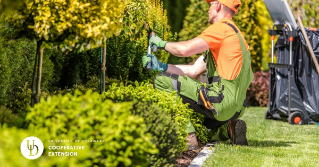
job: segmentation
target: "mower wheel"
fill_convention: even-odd
[[[288,120],[289,123],[293,125],[300,125],[305,124],[305,120],[304,116],[301,112],[297,111],[293,112],[289,115]]]
[[[269,109],[266,110],[268,111],[266,111],[264,116],[266,120],[267,119],[273,119],[272,115],[269,113]]]

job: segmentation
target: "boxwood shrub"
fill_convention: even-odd
[[[153,138],[152,137],[153,142],[159,150],[159,153],[154,155],[149,156],[148,161],[150,162],[150,166],[166,167],[170,166],[174,166],[176,160],[181,154],[183,150],[180,149],[179,140],[178,135],[179,137],[179,128],[176,123],[172,120],[171,116],[167,111],[162,109],[155,104],[148,102],[135,101],[132,110],[132,114],[137,115],[144,118],[144,121],[147,126],[147,131],[151,134]]]
[[[65,167],[81,167],[92,166],[92,163],[90,159],[91,152],[84,150],[78,150],[78,156],[48,156],[48,152],[53,150],[48,150],[48,146],[71,146],[76,144],[65,142],[49,143],[50,137],[50,133],[44,129],[31,128],[27,129],[19,129],[16,127],[8,127],[6,123],[2,125],[0,125],[0,143],[1,147],[0,148],[0,163],[2,167],[24,166],[33,167],[50,167],[54,166]],[[21,154],[20,147],[21,144],[24,139],[31,136],[34,136],[40,139],[44,146],[44,150],[41,156],[34,160],[30,160],[26,158]],[[87,142],[80,145],[86,148],[87,146]]]
[[[45,100],[42,98],[39,104],[35,105],[28,114],[26,118],[30,123],[29,128],[46,130],[52,140],[56,139],[61,140],[65,139],[72,140],[104,140],[104,142],[91,142],[89,146],[90,156],[88,159],[93,165],[102,166],[148,166],[148,157],[159,152],[151,140],[152,136],[147,132],[147,128],[142,117],[131,114],[132,102],[114,103],[109,100],[103,101],[100,95],[89,90],[84,95],[79,91],[75,91],[74,95],[68,94],[49,97]]]
[[[114,99],[117,101],[129,101],[134,99],[141,102],[149,102],[157,104],[161,108],[169,113],[174,121],[179,127],[179,136],[178,134],[179,141],[179,145],[181,150],[186,150],[187,146],[186,145],[186,138],[188,134],[185,131],[189,118],[194,125],[197,135],[197,139],[202,143],[207,143],[207,132],[206,128],[202,124],[204,120],[204,116],[194,111],[188,107],[188,105],[183,103],[181,98],[177,97],[175,92],[171,93],[171,94],[154,89],[152,85],[146,83],[140,82],[142,83],[135,82],[134,87],[133,85],[125,86],[123,84],[117,85],[119,84],[114,84],[109,87],[108,91],[102,94],[102,98],[107,99]]]

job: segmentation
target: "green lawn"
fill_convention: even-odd
[[[287,121],[265,120],[264,115],[266,108],[257,108],[251,107],[246,112],[242,118],[247,124],[247,137],[249,145],[248,147],[242,146],[233,146],[229,144],[229,141],[215,145],[214,153],[207,159],[204,165],[205,167],[210,166],[216,167],[217,166],[225,167],[230,166],[240,166],[245,167],[250,166],[257,167],[261,166],[270,167],[276,166],[280,167],[287,166],[291,167],[294,166],[310,167],[319,166],[319,128],[316,124],[297,126],[299,125],[290,125]]]

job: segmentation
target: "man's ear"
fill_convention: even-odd
[[[220,2],[217,4],[216,12],[219,13],[221,11],[222,5]]]

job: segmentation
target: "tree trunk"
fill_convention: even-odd
[[[106,38],[104,41],[103,54],[103,58],[101,66],[102,76],[102,93],[105,92],[105,83],[106,75],[105,77],[106,69],[105,65],[106,63],[106,40],[107,42]]]
[[[35,99],[35,103],[39,103],[41,90],[40,88],[41,86],[42,70],[42,68],[43,54],[44,48],[41,47],[42,42],[39,42],[41,43],[37,45],[38,55],[38,71],[37,76],[38,74],[37,79],[37,87]]]
[[[34,67],[32,81],[31,88],[32,92],[31,99],[31,107],[33,108],[34,105],[36,100],[35,99],[35,89],[36,77],[37,71],[36,73],[37,67],[38,59],[40,51],[41,42],[36,42],[37,48],[36,48],[37,50],[35,58],[35,62]]]

